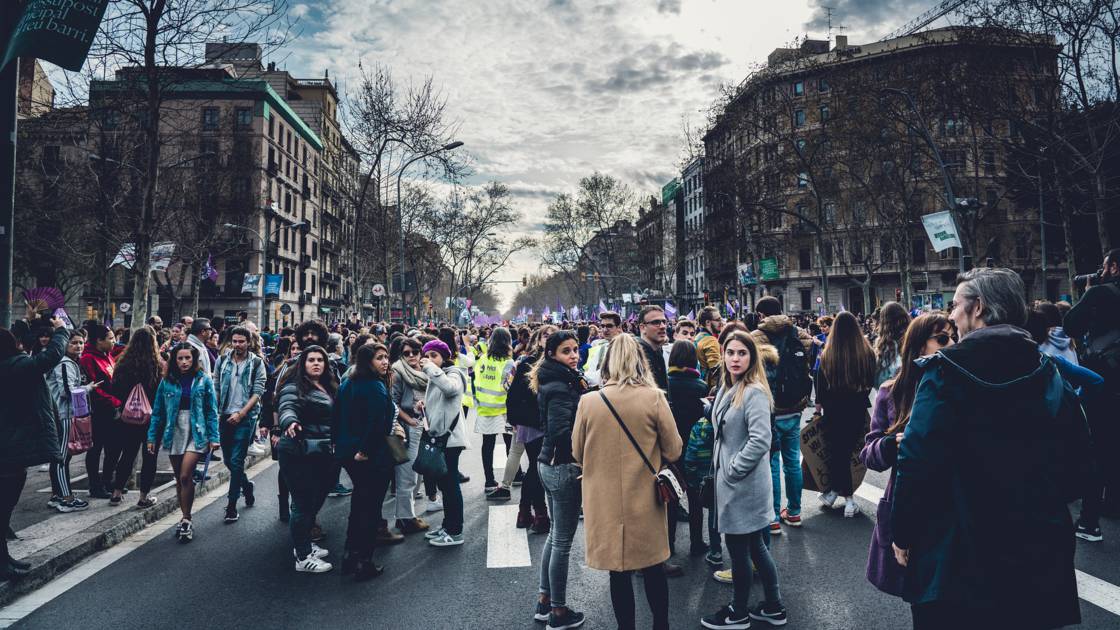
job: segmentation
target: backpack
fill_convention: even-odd
[[[141,383],[137,383],[132,389],[122,408],[120,419],[126,424],[141,426],[146,425],[150,422],[152,411],[152,407]]]
[[[766,371],[774,401],[775,409],[787,409],[797,406],[810,393],[812,385],[808,369],[808,359],[798,336],[796,327],[792,327],[784,337],[770,340],[779,353],[779,363],[775,366],[767,366]]]

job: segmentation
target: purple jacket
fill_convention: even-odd
[[[877,507],[877,520],[870,545],[866,574],[869,581],[881,591],[896,596],[902,596],[905,571],[895,560],[892,547],[893,538],[890,527],[895,475],[894,467],[897,461],[898,449],[895,435],[886,435],[886,431],[897,418],[888,384],[884,384],[878,390],[872,411],[870,429],[860,454],[860,460],[870,469],[877,471],[891,470],[886,490]]]

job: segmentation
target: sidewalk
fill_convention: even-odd
[[[29,468],[27,482],[12,516],[11,525],[20,540],[8,541],[11,557],[32,563],[31,572],[19,581],[0,583],[0,606],[7,604],[20,595],[36,589],[95,553],[113,546],[128,536],[178,509],[171,466],[166,451],[161,451],[157,464],[157,474],[151,495],[158,502],[150,508],[140,509],[135,506],[140,494],[134,485],[140,466],[139,455],[135,464],[136,472],[129,484],[129,491],[120,505],[112,507],[107,499],[89,499],[84,454],[73,458],[71,465],[72,485],[75,495],[90,502],[90,507],[82,512],[61,513],[46,505],[51,495],[49,473],[36,467]],[[223,462],[212,462],[207,475],[211,478],[196,488],[197,496],[201,496],[228,481],[229,473]],[[248,455],[245,464],[246,470],[269,454],[261,456]]]

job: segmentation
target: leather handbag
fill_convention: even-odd
[[[298,441],[301,455],[306,456],[329,456],[333,455],[333,446],[330,438],[303,438]]]
[[[450,427],[447,434],[440,436],[434,436],[426,430],[421,435],[417,457],[412,466],[414,471],[430,479],[440,479],[448,473],[444,452],[450,436],[456,427],[460,418],[458,415]]]
[[[407,463],[410,459],[407,445],[403,439],[394,434],[384,436],[391,458],[395,465]]]
[[[618,413],[604,393],[600,389],[599,394],[602,399],[626,435],[646,466],[654,477],[655,490],[661,503],[679,502],[684,509],[688,511],[688,502],[687,495],[679,481],[679,475],[673,470],[672,466],[667,465],[659,471],[654,468],[621,418]]]

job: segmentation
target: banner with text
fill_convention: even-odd
[[[28,0],[6,44],[5,54],[1,68],[18,57],[33,57],[45,60],[71,71],[81,70],[108,5],[108,0]]]

